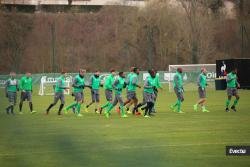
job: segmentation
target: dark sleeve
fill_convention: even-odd
[[[91,76],[89,83],[90,86],[92,86],[93,80],[93,76]]]
[[[10,83],[10,81],[8,79],[5,83],[5,92],[7,92],[8,87]]]
[[[16,87],[19,92],[19,81],[17,79],[16,83]]]
[[[31,92],[33,89],[33,79],[31,77]]]

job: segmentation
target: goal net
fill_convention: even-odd
[[[208,85],[207,89],[214,89],[215,86],[214,81],[216,77],[216,64],[190,64],[186,65],[169,65],[169,74],[168,72],[169,78],[169,90],[170,92],[173,91],[173,78],[177,69],[179,67],[183,69],[183,74],[182,72],[183,80],[183,86],[185,91],[190,91],[197,90],[197,78],[201,71],[201,68],[206,68],[207,70],[207,81]]]
[[[40,86],[39,91],[39,95],[43,96],[44,95],[54,95],[55,92],[56,78],[44,76],[42,77],[41,78]],[[72,82],[71,80],[73,79],[69,78],[66,78],[65,81],[65,85],[68,87],[70,87],[70,83]],[[68,89],[63,92],[68,95],[70,94],[70,89]]]

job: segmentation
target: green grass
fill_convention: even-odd
[[[250,145],[250,113],[249,111],[250,105],[249,101],[250,91],[244,90],[240,91],[241,98],[238,107],[238,112],[225,113],[224,110],[226,95],[224,91],[208,91],[207,106],[211,113],[193,112],[192,107],[197,98],[197,92],[185,92],[185,100],[183,107],[184,114],[173,113],[169,111],[169,105],[175,102],[175,95],[165,90],[160,93],[157,104],[157,115],[148,119],[141,117],[130,116],[126,119],[119,118],[117,114],[113,111],[111,118],[107,119],[103,116],[96,114],[92,111],[88,113],[83,113],[85,117],[79,118],[72,114],[66,116],[58,117],[56,114],[59,104],[53,109],[49,116],[44,115],[45,110],[53,99],[53,96],[37,96],[37,91],[34,92],[33,100],[35,109],[38,113],[34,115],[29,114],[28,103],[24,103],[24,115],[6,115],[4,109],[8,103],[3,97],[3,90],[1,90],[0,112],[0,167],[61,167],[65,166],[76,167],[88,167],[105,166],[110,167],[125,166],[146,166],[155,167],[159,166],[166,167],[188,167],[219,167],[223,166],[232,167],[247,167],[250,163],[250,156],[225,156],[225,146],[230,145]],[[72,100],[72,96],[67,96],[66,101],[68,105]],[[89,101],[89,90],[86,90],[86,100]]]

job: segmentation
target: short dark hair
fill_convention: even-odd
[[[121,76],[124,72],[122,70],[120,73],[119,71],[119,76]]]

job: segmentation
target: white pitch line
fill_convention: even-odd
[[[159,147],[178,147],[195,146],[212,145],[230,145],[245,144],[250,144],[250,142],[236,142],[228,143],[230,142],[226,142],[224,143],[199,143],[193,144],[189,143],[183,144],[175,144],[157,145],[148,145],[142,146],[125,146],[119,145],[119,147],[114,148],[101,148],[101,150],[115,150],[132,149],[145,149]],[[58,151],[53,151],[55,150],[47,151],[37,151],[33,152],[29,151],[30,152],[14,153],[0,153],[0,157],[9,156],[27,155],[34,154],[40,154],[55,153],[59,153],[67,151],[73,151],[80,152],[84,150],[82,149],[64,149],[66,150]],[[98,149],[99,151],[99,148]]]

